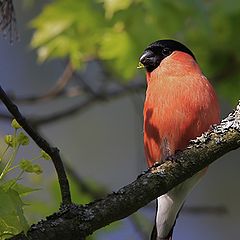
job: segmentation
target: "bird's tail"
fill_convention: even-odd
[[[173,233],[174,227],[176,223],[176,221],[180,212],[182,208],[182,206],[180,209],[177,214],[176,218],[172,227],[170,231],[166,237],[162,238],[158,238],[158,233],[156,223],[157,214],[158,206],[158,200],[156,200],[156,209],[155,224],[154,224],[150,239],[151,240],[159,240],[157,239],[166,240],[172,240]]]
[[[203,170],[187,180],[171,190],[167,193],[157,198],[157,205],[155,221],[155,225],[152,232],[150,240],[172,240],[173,229],[175,225],[177,217],[183,205],[185,199],[188,194],[193,188],[197,183],[203,175]]]

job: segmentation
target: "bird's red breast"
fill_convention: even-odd
[[[174,51],[171,55],[163,59],[158,67],[151,72],[147,72],[147,86],[146,97],[144,107],[144,145],[147,161],[149,166],[153,165],[156,161],[160,161],[176,151],[186,148],[190,140],[202,134],[203,132],[208,130],[211,125],[219,122],[220,116],[219,106],[216,95],[211,85],[202,73],[198,65],[191,55],[180,51]]]

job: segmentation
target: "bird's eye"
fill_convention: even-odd
[[[164,56],[167,56],[171,54],[173,52],[168,48],[163,48],[162,53]]]

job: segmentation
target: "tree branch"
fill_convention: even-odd
[[[59,151],[56,147],[52,147],[47,141],[40,136],[40,134],[35,131],[29,124],[19,111],[17,106],[10,100],[0,85],[0,98],[8,110],[22,127],[29,135],[35,142],[38,146],[50,155],[51,157],[57,173],[61,191],[62,201],[63,204],[70,204],[71,202],[71,197],[69,189],[69,185],[62,161],[60,156]]]
[[[57,80],[53,87],[52,87],[44,93],[40,95],[36,95],[24,97],[16,97],[15,95],[7,94],[10,98],[10,99],[14,101],[18,104],[35,104],[44,101],[54,100],[58,99],[56,98],[65,94],[65,88],[70,81],[71,81],[72,77],[74,71],[72,65],[70,61],[68,61],[63,71],[63,72]]]
[[[94,95],[91,95],[83,99],[77,104],[74,106],[69,107],[66,109],[62,109],[54,114],[50,114],[46,116],[42,116],[28,117],[28,121],[34,126],[38,126],[54,122],[70,117],[75,114],[79,113],[83,111],[90,106],[100,101],[104,101],[115,98],[120,97],[121,97],[130,93],[131,92],[138,92],[142,91],[145,87],[146,86],[145,81],[142,81],[138,80],[140,81],[135,81],[125,85],[118,85],[117,87],[109,89]],[[79,90],[75,88],[73,91],[67,91],[65,96],[72,95],[70,96],[75,96],[79,95]],[[10,120],[11,116],[5,113],[0,113],[0,119],[5,120]],[[29,97],[24,100],[26,100],[30,101]],[[31,98],[38,98],[37,96],[35,97],[34,96]],[[20,98],[15,99],[18,101],[19,99]]]
[[[0,32],[3,32],[4,36],[6,36],[8,32],[10,37],[10,41],[11,43],[16,39],[17,41],[19,37],[18,34],[16,26],[16,20],[14,6],[12,0],[1,0],[0,3]],[[15,37],[15,39],[14,40],[13,38],[13,34]]]
[[[36,126],[47,124],[71,117],[73,115],[81,112],[100,101],[106,101],[110,99],[121,97],[130,93],[134,91],[138,92],[143,90],[146,86],[145,82],[141,81],[134,81],[136,82],[132,82],[127,85],[118,86],[116,87],[97,94],[96,95],[92,95],[87,98],[84,99],[74,106],[68,108],[47,116],[40,117],[35,117],[31,119],[31,122]],[[7,118],[2,118],[5,119]]]
[[[98,229],[103,227],[115,221],[119,220],[128,216],[159,196],[164,194],[174,187],[204,168],[225,154],[240,147],[240,101],[237,109],[226,118],[218,125],[214,126],[211,130],[191,142],[189,146],[186,150],[179,152],[165,160],[162,164],[156,165],[138,177],[138,179],[116,192],[111,193],[103,199],[95,201],[83,206],[72,205],[63,207],[56,213],[48,217],[30,228],[26,236],[22,233],[10,239],[52,239],[83,239]]]

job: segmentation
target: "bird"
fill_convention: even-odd
[[[157,162],[161,163],[165,159],[180,150],[184,150],[188,145],[189,141],[199,136],[204,132],[210,129],[211,125],[216,124],[220,122],[220,109],[218,99],[214,89],[202,72],[192,51],[180,42],[170,39],[163,39],[151,43],[144,51],[139,60],[139,68],[144,67],[146,71],[146,93],[143,111],[143,115],[144,119],[143,128],[144,149],[147,163],[150,168]],[[204,175],[207,169],[204,169],[182,183],[175,187],[165,194],[157,198],[155,222],[150,238],[152,240],[171,240],[173,236],[173,229],[180,211],[188,194]]]

